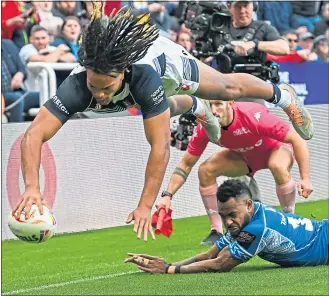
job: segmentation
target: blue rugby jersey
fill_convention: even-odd
[[[271,207],[255,202],[255,209],[254,214],[249,224],[243,228],[237,239],[233,239],[228,232],[216,242],[217,248],[222,249],[227,245],[232,257],[245,262],[257,255],[263,259],[283,266],[310,266],[328,264],[329,242],[329,220],[325,219],[321,222],[305,218],[297,215],[284,213],[276,210]]]

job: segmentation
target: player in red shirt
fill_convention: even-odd
[[[217,211],[216,189],[217,190],[216,178],[220,176],[235,177],[247,175],[252,176],[261,169],[270,169],[275,180],[277,194],[282,210],[288,213],[293,213],[295,206],[295,183],[290,174],[290,170],[293,164],[295,156],[300,172],[300,180],[298,184],[298,194],[306,198],[313,192],[310,179],[309,152],[306,141],[301,138],[289,124],[275,116],[265,107],[257,103],[243,102],[227,102],[219,100],[210,101],[212,112],[219,120],[221,127],[221,138],[216,144],[224,148],[214,154],[199,167],[200,193],[211,223],[213,233],[209,234],[214,238],[214,232],[217,231],[217,238],[222,232],[222,223]],[[170,208],[171,198],[185,182],[191,170],[201,156],[210,141],[204,128],[200,123],[196,128],[183,157],[172,175],[166,191],[162,193],[163,199],[158,203],[158,207]]]

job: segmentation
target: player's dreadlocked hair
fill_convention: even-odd
[[[159,32],[154,25],[150,27],[150,14],[145,14],[140,17],[132,16],[130,7],[125,13],[123,9],[119,10],[116,16],[112,17],[113,11],[109,17],[103,16],[103,2],[93,2],[93,14],[89,25],[86,31],[82,36],[80,42],[79,61],[81,65],[98,73],[107,74],[110,72],[122,72],[133,63],[139,60],[145,56],[149,47],[158,36]]]
[[[219,187],[217,193],[217,200],[220,202],[224,203],[228,201],[231,197],[233,198],[237,198],[248,195],[251,200],[252,196],[252,195],[250,190],[246,183],[236,179],[229,179],[222,183]]]

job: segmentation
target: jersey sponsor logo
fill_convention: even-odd
[[[255,240],[256,236],[246,231],[241,231],[237,238],[237,241],[240,243],[245,243],[250,244]]]
[[[262,112],[257,112],[254,114],[254,118],[259,122],[260,121],[261,113]]]
[[[190,90],[191,87],[192,86],[186,83],[180,83],[180,85],[174,90],[177,92],[181,90],[186,91]]]
[[[181,87],[182,90],[186,91],[190,89],[190,86],[186,84],[182,84]]]
[[[236,136],[237,136],[249,133],[250,131],[243,127],[239,129],[233,131],[233,135]]]
[[[58,98],[56,94],[53,98],[52,96],[52,100],[55,104],[58,109],[62,111],[68,115],[69,115],[69,113],[65,106],[62,103]]]
[[[262,145],[262,139],[260,140],[253,146],[241,148],[233,149],[232,150],[237,152],[244,153],[252,150],[256,147],[258,147]]]
[[[162,100],[163,102],[164,92],[164,88],[161,84],[156,91],[155,90],[151,96],[152,99],[155,104],[158,105]]]

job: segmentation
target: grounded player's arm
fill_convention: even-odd
[[[215,244],[208,252],[200,254],[192,258],[171,265],[165,262],[163,258],[148,255],[146,254],[139,254],[127,253],[131,257],[125,259],[125,263],[129,262],[138,265],[138,268],[146,272],[163,274],[166,273],[170,274],[179,273],[192,273],[215,272],[228,272],[243,261],[233,258],[227,246],[220,251],[218,247]]]
[[[171,193],[173,195],[177,192],[186,181],[192,169],[197,162],[199,160],[200,156],[195,156],[186,151],[183,156],[177,167],[175,169],[170,179],[169,183],[167,187],[167,191]]]
[[[241,261],[234,258],[231,254],[227,246],[218,253],[217,257],[212,259],[208,259],[179,267],[171,266],[168,269],[168,273],[191,273],[214,272],[228,272],[241,263]]]
[[[170,152],[170,112],[168,108],[166,111],[152,118],[144,119],[144,128],[146,137],[151,146],[151,150],[149,156],[145,174],[145,180],[144,187],[140,201],[138,206],[145,206],[151,210],[162,183],[166,168],[169,160]]]
[[[178,262],[171,263],[171,265],[176,266],[182,266],[189,265],[193,263],[202,261],[216,258],[220,251],[216,245],[214,244],[208,251],[204,252],[203,252],[192,257]]]
[[[40,192],[39,175],[42,144],[52,138],[62,126],[61,121],[57,118],[44,107],[43,106],[34,120],[25,133],[21,143],[22,172],[25,185],[25,191],[35,191]],[[18,217],[26,204],[22,203],[14,209],[14,213],[17,210]],[[33,200],[30,199],[27,204],[26,211],[28,213]],[[27,194],[24,198],[28,198]]]
[[[291,126],[284,140],[285,143],[290,143],[293,147],[294,152],[297,163],[298,163],[301,181],[310,184],[310,158],[308,146],[306,141],[302,139],[292,127]],[[311,188],[302,188],[300,189],[304,189],[302,193],[303,196],[306,197],[312,192]]]

